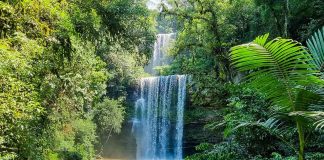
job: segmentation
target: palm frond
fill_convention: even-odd
[[[224,120],[219,122],[217,121],[218,122],[213,122],[205,125],[204,128],[212,130],[215,130],[223,127],[227,124],[226,123]]]
[[[242,127],[255,126],[260,126],[262,127],[274,129],[279,127],[280,125],[279,120],[274,118],[269,118],[269,119],[263,122],[259,120],[260,121],[252,122],[243,122],[236,126],[233,130],[234,130],[238,129]]]
[[[313,122],[314,123],[312,123],[316,130],[324,131],[324,112],[322,111],[295,111],[297,112],[293,112],[289,113],[289,116],[300,117],[306,118],[307,119]]]
[[[288,39],[284,39],[278,38],[267,42],[268,34],[258,37],[253,42],[237,46],[231,48],[230,56],[232,63],[238,70],[242,72],[246,71],[250,72],[247,77],[253,87],[263,93],[275,104],[279,106],[281,110],[280,112],[287,113],[296,122],[299,141],[299,152],[298,150],[299,159],[303,159],[303,154],[305,141],[304,136],[304,126],[308,126],[308,122],[307,117],[316,117],[311,114],[299,114],[309,112],[309,106],[315,102],[311,99],[314,94],[301,90],[317,84],[319,88],[323,86],[323,81],[314,73],[318,73],[318,69],[311,62],[315,62],[313,58],[302,45],[295,41]],[[257,124],[266,127],[270,131],[276,131],[276,127],[272,126],[280,126],[277,121],[272,120]],[[315,123],[317,128],[324,128],[323,118],[319,118]],[[324,37],[321,35],[316,35],[318,39]],[[241,124],[237,127],[248,125],[246,124]],[[314,45],[313,50],[318,50]],[[316,56],[322,56],[317,52]],[[278,139],[283,137],[279,134]],[[316,40],[316,42],[321,42],[321,40]],[[319,51],[322,51],[322,46]],[[316,62],[318,64],[317,59]]]
[[[323,87],[319,87],[315,92],[320,98],[320,100],[316,101],[318,102],[313,104],[308,108],[313,111],[315,110],[319,110],[324,111],[324,89]]]
[[[287,144],[287,146],[288,146],[297,153],[297,151],[293,144],[289,142],[290,141],[286,138],[287,136],[288,135],[293,133],[291,132],[296,130],[295,129],[284,124],[284,122],[274,117],[272,117],[267,120],[262,122],[263,121],[251,122],[245,122],[241,123],[235,127],[232,131],[234,131],[240,128],[245,127],[250,127],[254,126],[259,127],[265,130],[265,131],[281,140],[283,142]]]
[[[324,68],[324,26],[321,31],[320,29],[316,32],[315,32],[311,38],[306,41],[307,45],[313,57],[313,61],[312,62],[316,67],[319,70],[323,70]]]
[[[316,129],[320,130],[324,130],[324,118],[322,117],[323,118],[319,120],[314,123],[314,124],[316,127]]]
[[[295,111],[306,111],[310,109],[312,107],[309,107],[314,105],[314,106],[319,104],[319,103],[322,99],[321,95],[318,94],[314,92],[303,89],[298,89],[298,93],[295,102]]]
[[[265,121],[259,121],[261,120],[254,122],[243,122],[236,126],[233,130],[234,131],[240,128],[245,127],[257,126],[262,128],[268,131],[269,133],[279,135],[281,136],[285,134],[285,130],[284,123],[278,119],[277,119],[273,117],[271,118],[270,118]]]
[[[252,86],[262,92],[277,105],[286,106],[290,109],[294,108],[294,103],[297,93],[294,89],[294,86],[299,85],[313,84],[316,79],[312,74],[316,71],[308,62],[312,60],[312,58],[305,48],[297,42],[290,39],[285,39],[279,38],[269,41],[267,41],[269,34],[257,37],[254,41],[250,43],[232,47],[230,55],[233,64],[240,72],[248,71],[252,72],[247,77],[251,82]]]

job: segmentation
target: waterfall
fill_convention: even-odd
[[[171,75],[169,76],[159,76],[140,79],[138,97],[139,97],[135,103],[133,123],[132,131],[136,140],[136,160],[180,160],[183,158],[182,151],[183,127],[183,116],[186,94],[186,87],[187,75]],[[145,69],[146,72],[156,76],[155,67],[166,65],[171,63],[171,58],[169,58],[167,53],[171,42],[175,36],[174,32],[167,34],[158,34],[157,39],[154,45],[154,51],[151,59]]]
[[[132,130],[136,140],[136,160],[183,160],[182,146],[183,132],[183,121],[186,93],[186,89],[187,75],[170,75],[168,76],[160,76],[145,78],[141,78],[139,82],[138,97],[137,101],[135,103],[133,123]],[[165,34],[158,34],[154,46],[154,50],[151,58],[148,64],[144,69],[144,71],[152,75],[157,75],[156,67],[169,65],[172,61],[168,54],[169,48],[171,47],[171,43],[175,38],[176,34],[172,33]],[[167,0],[150,0],[146,3],[148,8],[154,10],[161,10],[161,3],[168,8],[173,8],[167,2]]]
[[[145,78],[140,79],[140,97],[135,104],[135,113],[133,131],[135,135],[137,146],[137,153],[136,158],[139,160],[155,160],[159,159],[163,160],[168,159],[182,160],[182,148],[183,126],[183,115],[186,90],[186,83],[187,77],[184,75],[172,75],[170,76],[164,76]]]
[[[155,67],[160,66],[166,65],[170,63],[171,62],[171,58],[169,57],[167,53],[170,46],[171,41],[174,39],[175,35],[174,33],[170,33],[166,34],[159,34],[157,35],[157,39],[154,44],[154,48],[153,55],[149,63],[145,68],[145,71],[148,73],[155,75],[156,73],[156,71],[154,69]]]

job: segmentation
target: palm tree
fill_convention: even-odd
[[[320,79],[324,79],[324,35],[324,26],[323,26],[321,31],[320,29],[316,32],[315,32],[311,38],[307,40],[307,45],[311,54],[313,58],[312,64],[315,65],[316,69],[320,71],[319,76],[322,78]],[[324,112],[318,112],[314,113],[310,112],[311,113],[304,113],[309,117],[319,117],[315,123],[316,127],[316,129],[320,129],[324,128]],[[323,94],[324,94],[324,90],[323,88],[319,91]],[[323,105],[322,108],[323,110]]]
[[[298,134],[299,144],[298,156],[300,160],[304,160],[305,133],[305,129],[310,125],[309,121],[315,119],[321,119],[321,112],[315,111],[313,106],[321,100],[321,97],[312,90],[310,88],[315,85],[322,87],[324,82],[317,76],[315,74],[319,72],[316,67],[312,64],[313,60],[312,56],[308,52],[306,47],[304,47],[297,42],[290,39],[275,38],[274,40],[268,41],[269,34],[261,36],[257,37],[254,41],[250,43],[232,47],[230,55],[233,64],[240,72],[248,72],[246,78],[252,87],[259,91],[272,101],[274,105],[279,107],[281,115],[285,114],[291,120],[295,121]]]

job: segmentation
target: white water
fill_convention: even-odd
[[[187,75],[171,75],[169,76],[159,76],[140,79],[138,99],[135,103],[135,106],[132,131],[136,140],[136,160],[182,160],[183,158],[182,148],[183,130],[183,118],[186,94],[186,87]],[[171,46],[170,45],[175,36],[174,32],[168,34],[158,34],[157,39],[154,45],[154,51],[151,59],[145,69],[146,72],[156,76],[157,73],[155,69],[156,67],[171,64],[171,59],[168,55],[168,51]],[[151,0],[147,3],[148,9],[155,9],[159,10],[160,4],[161,2],[168,7],[166,0]]]
[[[157,66],[161,66],[169,64],[171,62],[171,58],[169,57],[167,53],[170,48],[171,43],[175,36],[175,34],[173,33],[170,33],[166,34],[159,34],[157,35],[157,39],[155,42],[154,47],[153,56],[150,61],[148,65],[145,67],[145,71],[148,73],[155,75],[156,73],[156,71],[154,70]]]
[[[183,115],[186,92],[186,83],[187,77],[184,75],[173,75],[169,76],[162,76],[158,77],[142,78],[140,82],[140,97],[135,104],[135,114],[133,126],[133,132],[135,135],[137,146],[137,153],[136,158],[139,160],[163,160],[167,159],[178,160],[182,160],[182,149],[183,127]]]

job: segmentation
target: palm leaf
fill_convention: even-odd
[[[298,92],[293,88],[297,85],[305,85],[313,83],[316,78],[311,74],[316,71],[307,63],[313,58],[307,52],[304,47],[297,42],[289,39],[283,39],[279,38],[269,41],[267,41],[269,35],[268,34],[257,37],[254,41],[250,43],[232,47],[230,55],[233,65],[240,71],[253,71],[247,77],[250,81],[252,86],[264,94],[276,104],[282,106],[287,106],[289,110],[294,110],[294,103]]]
[[[287,135],[292,134],[292,131],[295,131],[295,129],[284,124],[284,122],[274,117],[272,117],[264,121],[250,122],[245,122],[241,123],[231,130],[234,131],[243,127],[253,127],[251,126],[259,127],[263,129],[270,134],[277,137],[279,139],[283,142],[293,150],[297,153],[296,149],[295,148],[287,139]]]
[[[324,26],[321,31],[320,28],[318,31],[314,33],[314,34],[311,38],[306,41],[308,42],[306,42],[311,54],[312,54],[314,60],[312,62],[316,67],[319,70],[323,70],[324,68]]]
[[[293,130],[294,130],[293,128],[289,127],[286,125],[284,125],[284,121],[282,121],[274,117],[272,117],[264,121],[259,121],[261,120],[254,122],[243,122],[238,125],[234,128],[231,130],[234,131],[240,128],[245,127],[249,127],[256,126],[264,129],[268,131],[270,134],[278,136],[283,136],[288,134]]]
[[[310,91],[302,89],[297,89],[299,90],[295,101],[295,106],[296,106],[295,110],[298,111],[306,111],[311,109],[316,107],[310,107],[312,106],[321,105],[320,103],[323,98],[320,94]]]
[[[322,115],[322,118],[314,123],[314,124],[316,127],[316,129],[320,130],[324,130],[324,118]]]
[[[266,129],[269,129],[273,131],[277,130],[282,124],[281,123],[278,119],[274,118],[269,118],[269,119],[263,122],[259,120],[260,121],[252,122],[243,122],[236,126],[233,130],[236,130],[243,127],[254,126],[258,126],[262,127]]]
[[[310,62],[314,62],[314,60],[310,54],[306,51],[305,47],[301,46],[298,42],[288,39],[283,39],[279,38],[269,41],[267,41],[269,35],[268,34],[258,37],[253,42],[237,46],[231,48],[230,58],[232,59],[232,64],[241,72],[247,71],[251,73],[247,76],[251,84],[251,86],[263,93],[276,105],[280,106],[280,109],[285,109],[283,113],[294,113],[289,115],[296,122],[297,126],[299,145],[298,158],[302,160],[304,155],[304,147],[305,143],[304,132],[304,126],[306,126],[308,121],[304,117],[294,114],[296,113],[308,111],[309,107],[313,101],[310,100],[312,95],[310,92],[304,92],[300,89],[304,89],[315,84],[321,84],[324,82],[314,75],[318,70]],[[316,123],[318,128],[322,128],[323,122],[321,117]]]
[[[293,112],[289,113],[289,116],[293,116],[304,117],[304,118],[309,120],[313,122],[314,123],[312,123],[316,130],[324,131],[324,112],[322,111],[295,111],[297,112]]]

